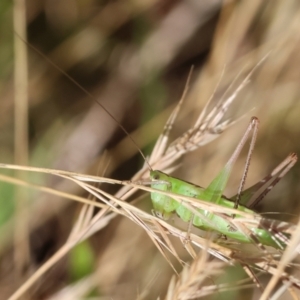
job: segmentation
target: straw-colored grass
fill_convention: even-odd
[[[209,233],[193,229],[187,240],[188,224],[178,224],[176,218],[167,222],[153,215],[149,193],[153,190],[143,181],[149,181],[149,169],[146,163],[136,174],[136,163],[132,158],[138,151],[128,136],[120,143],[111,142],[106,158],[99,158],[118,126],[114,120],[84,93],[67,83],[62,74],[65,70],[80,80],[83,73],[87,80],[80,84],[118,120],[125,116],[125,126],[131,130],[141,118],[145,123],[131,135],[137,144],[146,149],[162,133],[147,161],[150,166],[206,187],[223,167],[235,148],[252,115],[258,116],[260,123],[257,146],[254,150],[246,185],[252,185],[261,179],[291,152],[298,152],[299,104],[299,6],[296,1],[274,1],[267,3],[248,1],[186,1],[164,6],[153,1],[131,5],[115,1],[98,8],[80,7],[74,2],[67,7],[29,6],[27,16],[32,28],[43,30],[37,17],[44,14],[59,42],[52,42],[48,31],[31,35],[34,46],[40,48],[62,71],[57,70],[35,51],[30,50],[29,105],[31,121],[31,168],[7,163],[12,161],[10,115],[12,92],[10,76],[2,76],[1,139],[4,146],[1,151],[1,168],[28,171],[28,180],[18,179],[10,173],[1,176],[1,182],[26,187],[31,200],[28,209],[30,231],[24,242],[30,246],[30,259],[17,265],[10,254],[23,248],[11,238],[15,229],[12,212],[1,224],[0,246],[1,260],[0,298],[57,299],[80,299],[87,297],[122,299],[189,299],[207,297],[239,299],[247,288],[249,299],[297,299],[299,283],[297,264],[299,239],[298,212],[298,165],[287,174],[262,203],[264,211],[272,214],[244,214],[242,220],[228,219],[234,227],[247,231],[250,225],[278,228],[283,232],[293,234],[285,251],[217,239]],[[82,240],[91,253],[92,271],[77,281],[72,281],[74,267],[79,269],[80,256],[74,259],[72,248]],[[196,207],[225,216],[235,212],[207,202],[178,196],[178,200],[197,213]],[[242,174],[244,159],[243,153],[236,164],[224,195],[236,194]],[[13,201],[21,201],[4,185],[2,211]],[[177,105],[192,64],[196,65],[182,103]],[[176,122],[163,131],[164,124],[176,106],[180,108]],[[124,173],[111,173],[125,162]],[[139,96],[143,100],[134,107],[133,100]],[[175,104],[160,112],[171,99]],[[38,43],[43,37],[49,44]],[[198,63],[205,51],[209,54]],[[27,212],[18,211],[19,218]],[[163,103],[157,104],[158,99],[165,99]],[[272,224],[273,218],[282,220]],[[137,39],[130,39],[128,33]]]

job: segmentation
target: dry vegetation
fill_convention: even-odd
[[[20,299],[134,299],[222,299],[269,299],[298,299],[300,278],[297,262],[299,238],[298,217],[299,179],[298,164],[293,168],[260,205],[258,211],[272,213],[264,216],[285,221],[283,230],[295,234],[285,252],[227,243],[215,243],[196,232],[191,233],[190,242],[186,241],[187,224],[178,225],[158,219],[151,214],[150,188],[141,185],[136,181],[149,178],[147,165],[138,171],[142,160],[132,140],[124,135],[117,124],[94,100],[99,102],[130,131],[137,129],[131,136],[150,156],[149,163],[154,168],[175,172],[176,176],[206,187],[224,165],[236,146],[252,115],[260,118],[260,129],[246,185],[250,186],[265,176],[291,152],[299,153],[300,89],[299,47],[300,7],[297,1],[166,1],[106,2],[65,0],[57,2],[32,0],[27,2],[26,27],[21,22],[22,8],[17,16],[9,1],[0,8],[2,26],[1,55],[1,116],[0,121],[1,163],[35,166],[28,172],[1,171],[0,224],[0,299]],[[194,68],[188,90],[168,142],[162,135],[154,150],[150,151],[183,92],[192,64]],[[26,77],[26,67],[20,58],[28,49],[28,109],[26,105],[26,89],[19,91],[24,81],[14,86],[12,64]],[[225,194],[230,196],[236,193],[242,173],[245,156],[241,155],[236,164]],[[14,58],[12,40],[14,28],[22,36],[22,30],[27,32],[29,47],[18,36]],[[225,212],[215,205],[197,204],[187,198],[188,203],[220,213]],[[87,93],[66,78],[63,72],[67,72]],[[254,220],[245,214],[245,222],[261,222],[258,214]],[[27,138],[26,132],[27,112],[29,116],[29,133]],[[43,52],[60,70],[37,52]],[[14,105],[14,95],[19,95],[20,101]],[[10,170],[23,168],[5,165]],[[251,278],[255,273],[258,283]],[[142,198],[141,189],[147,191]],[[72,172],[92,175],[79,175]]]

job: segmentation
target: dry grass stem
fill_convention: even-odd
[[[145,231],[176,273],[176,268],[173,263],[170,255],[180,263],[183,262],[168,236],[174,236],[179,238],[186,249],[195,259],[190,268],[184,269],[178,282],[170,284],[166,299],[192,299],[213,293],[233,289],[226,285],[217,286],[204,284],[206,278],[220,273],[225,264],[246,266],[250,272],[255,272],[254,270],[271,274],[274,281],[281,280],[290,282],[295,286],[300,287],[300,281],[282,270],[290,263],[293,257],[289,252],[290,246],[283,252],[288,256],[290,260],[283,260],[286,256],[281,256],[282,251],[263,247],[253,246],[254,253],[250,256],[237,250],[238,244],[231,241],[220,240],[216,243],[203,239],[192,233],[188,233],[189,240],[187,242],[187,233],[146,212],[127,202],[128,197],[140,189],[150,193],[158,191],[142,184],[149,177],[147,164],[135,175],[131,181],[124,181],[57,170],[18,166],[14,165],[0,164],[1,168],[13,169],[50,174],[72,181],[93,196],[97,201],[61,194],[73,200],[85,203],[64,246],[42,266],[11,296],[11,300],[17,299],[28,289],[46,272],[78,243],[86,239],[104,227],[117,215],[125,216]],[[148,161],[153,168],[167,170],[173,167],[181,156],[209,142],[219,136],[232,122],[228,120],[221,121],[232,102],[248,81],[248,76],[242,83],[230,97],[210,111],[205,107],[206,114],[201,114],[194,126],[169,145],[168,135],[178,114],[183,98],[179,103],[171,116]],[[293,234],[298,231],[297,227],[286,222],[282,222],[266,219],[257,214],[250,214],[202,200],[167,192],[160,192],[161,194],[168,195],[184,205],[196,215],[205,218],[197,209],[207,210],[225,219],[235,228],[251,236],[250,226],[261,227],[276,232]],[[93,183],[105,183],[116,184],[124,186],[114,196],[93,185]],[[208,262],[208,253],[222,261],[223,262],[209,262],[210,270],[208,275],[205,266]],[[93,216],[93,207],[103,207],[100,211]],[[203,250],[198,258],[193,246]],[[4,180],[10,180],[16,184],[24,185],[24,182],[2,178]],[[239,214],[242,218],[231,218],[234,214]],[[260,282],[253,278],[255,285]],[[53,194],[53,190],[43,189]],[[270,289],[275,288],[270,281]],[[241,289],[243,284],[235,286]]]

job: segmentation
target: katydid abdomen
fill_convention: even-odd
[[[156,215],[167,220],[175,212],[184,222],[190,222],[192,218],[192,223],[194,226],[206,231],[214,231],[229,238],[245,243],[252,243],[257,241],[266,246],[271,246],[275,248],[283,248],[285,245],[281,242],[276,240],[271,232],[266,229],[261,229],[254,226],[246,229],[236,228],[229,220],[233,218],[237,219],[242,218],[240,214],[221,216],[198,208],[197,210],[199,214],[196,215],[183,204],[168,196],[159,193],[151,192],[151,198]],[[155,189],[166,191],[218,204],[221,206],[234,209],[235,203],[222,196],[217,199],[217,201],[212,201],[214,198],[214,192],[196,185],[181,180],[170,176],[160,171],[150,171],[150,177],[153,182],[151,186]],[[252,210],[239,204],[236,210],[250,214],[255,214]]]

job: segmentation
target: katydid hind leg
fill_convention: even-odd
[[[296,163],[298,159],[296,154],[292,153],[271,173],[271,176],[273,172],[280,167],[280,169],[279,173],[273,175],[274,180],[257,196],[249,206],[250,208],[254,208],[259,202],[263,200],[263,199],[272,189],[286,174]]]
[[[241,139],[234,152],[224,167],[218,175],[210,184],[207,188],[206,191],[212,195],[211,203],[217,203],[223,194],[225,188],[232,170],[233,166],[247,141],[252,131],[252,136],[245,166],[242,179],[239,188],[239,192],[236,198],[236,203],[235,208],[237,208],[240,198],[239,194],[240,194],[244,186],[249,167],[250,162],[257,135],[258,125],[259,121],[256,117],[252,117],[250,122],[246,130]]]
[[[257,118],[252,118],[250,125],[252,126],[248,127],[249,133],[250,135],[250,130],[253,131],[252,137],[251,139],[249,148],[245,164],[243,174],[238,190],[237,196],[235,200],[235,204],[234,208],[237,208],[240,202],[241,198],[241,194],[244,188],[248,172],[252,155],[257,137],[258,128],[259,122]]]
[[[273,171],[257,183],[242,192],[240,196],[240,200],[239,204],[240,204],[249,208],[254,208],[273,188],[285,175],[295,164],[297,161],[297,156],[295,153],[291,153],[288,157],[281,162]],[[234,201],[237,197],[237,194],[230,199]]]

